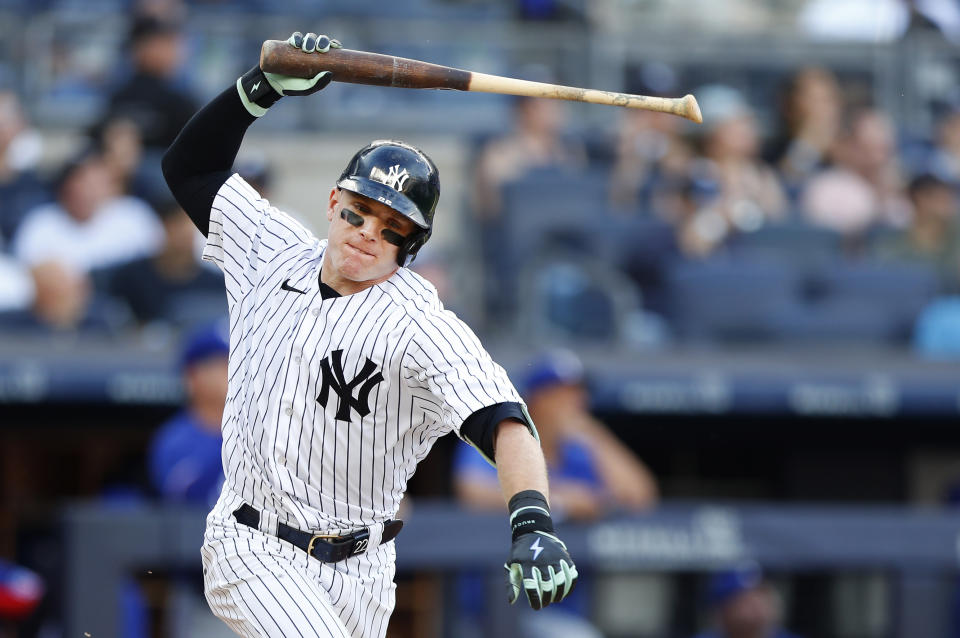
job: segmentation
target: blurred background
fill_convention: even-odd
[[[411,482],[398,549],[397,607],[387,634],[392,637],[915,638],[960,636],[960,290],[960,3],[952,0],[355,0],[0,0],[0,636],[226,636],[203,601],[198,550],[206,512],[220,487],[219,428],[225,390],[224,294],[221,274],[198,260],[203,240],[165,189],[158,159],[190,115],[257,61],[261,42],[308,30],[339,37],[344,46],[532,80],[668,97],[696,94],[705,123],[641,111],[491,95],[377,88],[335,83],[313,98],[283,100],[249,130],[235,168],[272,201],[322,236],[327,195],[349,156],[372,138],[397,137],[421,146],[440,166],[443,188],[434,235],[412,266],[436,284],[445,304],[473,327],[522,392],[542,433],[558,526],[584,576],[570,603],[537,615],[506,606],[501,571],[509,540],[502,502],[480,457],[449,436],[440,440]]]

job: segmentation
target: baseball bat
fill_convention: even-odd
[[[558,99],[619,106],[674,114],[698,123],[702,122],[701,112],[695,97],[689,94],[680,98],[668,98],[629,94],[536,82],[464,70],[406,58],[347,49],[332,49],[322,54],[308,54],[284,41],[268,40],[262,44],[260,66],[263,71],[304,78],[312,77],[321,71],[331,71],[334,81],[370,85],[418,89],[445,89]]]

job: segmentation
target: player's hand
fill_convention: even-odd
[[[259,66],[255,66],[237,80],[237,89],[244,106],[249,113],[255,117],[261,117],[276,101],[285,96],[303,96],[315,93],[327,86],[332,79],[332,73],[328,71],[321,71],[311,78],[301,78],[262,71]],[[317,53],[322,54],[333,48],[341,48],[341,43],[337,40],[324,35],[309,33],[305,36],[299,32],[294,32],[287,40],[288,44],[310,54]]]
[[[273,89],[282,96],[301,96],[313,94],[327,86],[332,79],[332,73],[328,71],[321,71],[313,77],[305,79],[268,72],[264,72],[265,77]],[[341,43],[337,40],[324,35],[308,33],[305,36],[299,31],[294,33],[286,40],[289,45],[300,49],[306,53],[325,53],[332,48],[342,48]]]
[[[508,561],[504,566],[507,573],[509,603],[513,604],[519,598],[521,590],[525,592],[530,605],[534,610],[538,610],[550,604],[563,600],[573,589],[578,577],[577,569],[568,552],[564,543],[554,535],[543,531],[535,531],[518,536],[513,543]]]

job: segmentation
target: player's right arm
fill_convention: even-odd
[[[495,436],[495,456],[497,463],[498,477],[504,501],[508,501],[512,496],[524,490],[536,490],[546,496],[548,492],[548,483],[546,465],[540,444],[531,434],[526,425],[514,420],[504,420],[498,425]]]
[[[548,500],[548,484],[545,460],[538,440],[533,437],[525,425],[513,420],[505,420],[499,424],[496,435],[495,450],[499,482],[510,513],[512,544],[508,559],[504,566],[507,574],[509,603],[514,603],[524,592],[532,609],[538,610],[563,599],[573,590],[578,578],[577,569],[564,544],[555,533]]]
[[[330,82],[330,72],[321,72],[308,80],[264,72],[256,65],[232,86],[221,93],[193,116],[164,155],[162,162],[162,170],[170,190],[204,236],[209,234],[210,214],[216,195],[232,173],[232,168],[247,128],[281,97],[288,95],[307,95],[320,90]],[[341,44],[334,39],[309,33],[304,37],[297,31],[288,40],[289,44],[308,52],[322,53]]]

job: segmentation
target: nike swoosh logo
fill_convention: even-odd
[[[301,294],[306,294],[306,291],[295,288],[289,285],[289,279],[287,279],[281,284],[281,289],[288,291],[295,292]]]
[[[259,80],[257,83],[252,86],[251,91],[251,92],[255,92],[257,90],[261,83]]]

